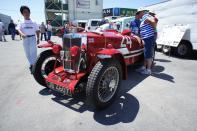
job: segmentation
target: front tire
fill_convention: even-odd
[[[36,62],[33,68],[33,75],[35,80],[41,85],[46,87],[46,84],[45,79],[48,75],[49,73],[53,71],[55,62],[56,60],[56,58],[54,54],[51,50],[47,50],[47,51],[42,52],[39,57],[38,57]],[[59,63],[56,64],[59,65]]]
[[[92,106],[97,108],[98,109],[102,109],[106,107],[113,102],[118,92],[119,88],[121,84],[122,75],[122,71],[120,63],[118,61],[109,59],[111,60],[106,60],[97,62],[97,63],[89,75],[86,90],[86,95],[88,103]]]

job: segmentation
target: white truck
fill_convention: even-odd
[[[193,50],[197,50],[197,0],[169,0],[160,3],[149,6],[143,7],[147,10],[150,10],[155,12],[159,20],[158,27],[158,32],[157,47],[162,49],[165,52],[171,51],[169,50],[172,49],[177,52],[175,53],[181,57],[189,56],[192,52]]]

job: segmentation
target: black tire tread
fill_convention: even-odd
[[[111,104],[111,103],[115,97],[117,93],[118,92],[122,77],[122,73],[121,66],[119,62],[115,60],[105,60],[103,61],[98,61],[92,70],[88,78],[88,80],[86,90],[86,95],[87,101],[89,105],[98,109],[102,109],[106,107],[107,105]],[[118,88],[115,94],[111,100],[107,103],[102,105],[103,104],[98,104],[97,102],[94,93],[95,95],[95,87],[97,83],[98,77],[100,80],[100,77],[105,69],[111,65],[117,65],[118,69],[120,74],[119,73],[120,80]]]
[[[41,85],[46,87],[46,83],[44,79],[41,75],[40,72],[42,71],[40,70],[42,65],[43,61],[49,57],[53,56],[54,55],[52,51],[51,50],[47,50],[47,51],[42,52],[37,59],[35,64],[33,68],[33,76],[36,81]]]
[[[192,52],[192,47],[190,42],[186,40],[182,40],[177,48],[176,53],[179,57],[184,58],[191,56]],[[188,53],[187,51],[186,55],[184,55],[184,56],[179,54],[178,51],[178,47],[183,44],[186,45],[188,49]]]
[[[95,66],[88,77],[88,80],[86,90],[86,94],[88,102],[89,103],[93,103],[93,98],[92,100],[93,96],[93,88],[91,87],[94,87],[94,84],[99,73],[103,66],[100,61],[95,65]]]

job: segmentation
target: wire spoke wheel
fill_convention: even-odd
[[[114,67],[111,67],[107,69],[102,76],[100,82],[99,81],[98,95],[99,99],[103,102],[107,102],[108,101],[112,98],[115,93],[118,86],[119,78],[119,74],[118,69]]]
[[[102,109],[106,107],[112,103],[115,99],[117,95],[121,84],[122,74],[122,69],[120,64],[119,61],[117,61],[113,59],[108,59],[106,60],[100,61],[95,65],[88,78],[87,86],[86,88],[86,92],[87,102],[98,109]]]

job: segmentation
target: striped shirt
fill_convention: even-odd
[[[145,23],[145,22],[148,18],[153,17],[148,14],[145,14],[142,18],[142,19],[140,27],[140,34],[142,39],[145,39],[151,37],[155,35],[155,31],[154,27],[153,27],[149,24]]]

